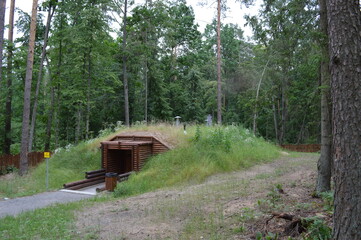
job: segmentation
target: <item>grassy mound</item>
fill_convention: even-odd
[[[203,181],[209,176],[218,173],[233,171],[249,167],[258,163],[274,159],[279,156],[279,149],[273,145],[260,138],[256,138],[246,129],[234,126],[220,127],[196,127],[194,126],[188,129],[188,133],[186,137],[187,141],[177,148],[173,150],[151,158],[146,164],[142,171],[130,177],[128,181],[119,184],[115,192],[115,196],[125,196],[137,194],[154,190],[160,188],[190,183],[198,183]]]
[[[57,149],[55,154],[49,159],[49,186],[48,190],[54,190],[62,188],[63,184],[69,182],[84,179],[84,172],[87,171],[99,169],[101,163],[100,142],[111,138],[118,134],[126,132],[130,134],[133,132],[148,132],[157,133],[163,136],[166,141],[173,146],[184,145],[188,140],[184,135],[182,129],[173,127],[166,124],[158,124],[149,126],[143,125],[138,125],[128,128],[122,126],[103,130],[98,137],[76,145],[69,145],[63,148]],[[0,198],[10,198],[24,196],[46,191],[46,163],[44,162],[34,168],[30,169],[28,175],[20,177],[17,173],[9,174],[0,178]]]
[[[49,161],[49,190],[61,189],[64,183],[83,179],[85,171],[99,169],[101,161],[100,142],[111,138],[117,134],[126,132],[130,134],[134,132],[152,132],[162,136],[165,141],[176,148],[166,153],[151,158],[140,173],[133,176],[125,183],[120,184],[115,195],[131,195],[151,191],[158,188],[193,182],[200,182],[212,174],[223,172],[232,171],[251,166],[259,162],[276,158],[279,154],[277,147],[259,138],[255,138],[248,130],[236,126],[220,127],[206,127],[188,126],[186,136],[183,132],[183,127],[176,127],[169,125],[159,124],[150,126],[141,125],[130,128],[107,129],[103,131],[99,137],[79,144],[75,146],[68,146],[58,150]],[[9,198],[28,195],[45,191],[46,165],[44,161],[38,167],[31,169],[26,176],[21,177],[16,174],[2,177],[0,181],[0,196]]]

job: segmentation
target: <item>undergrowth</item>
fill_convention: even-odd
[[[127,196],[151,191],[160,188],[192,183],[200,183],[213,174],[234,171],[252,166],[258,163],[273,159],[279,157],[279,151],[277,147],[260,138],[257,138],[246,129],[237,126],[217,127],[201,127],[192,127],[190,131],[195,133],[188,138],[188,143],[180,147],[162,154],[154,157],[149,160],[141,172],[133,175],[125,182],[119,184],[115,192],[115,196]]]

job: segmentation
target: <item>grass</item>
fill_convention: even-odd
[[[74,203],[64,204],[52,207],[45,208],[23,213],[17,217],[12,217],[8,216],[1,220],[0,229],[0,239],[65,239],[73,239],[75,229],[74,222],[74,210],[81,208],[83,202],[78,202]]]
[[[100,142],[109,139],[122,132],[146,131],[151,132],[156,132],[165,135],[172,145],[182,145],[187,142],[187,138],[180,129],[164,124],[159,124],[155,126],[138,125],[131,128],[126,128],[122,126],[103,130],[98,138],[79,143],[78,145],[69,145],[63,148],[57,149],[55,154],[49,159],[49,186],[48,190],[56,190],[62,188],[63,184],[69,182],[84,179],[84,172],[87,171],[99,169],[101,162]],[[0,198],[11,198],[30,195],[46,191],[46,162],[43,162],[35,168],[31,168],[26,176],[21,177],[15,172],[1,179],[0,184]]]
[[[96,148],[90,147],[88,142],[83,142],[78,145],[62,149],[49,160],[49,190],[60,189],[64,183],[82,179],[84,178],[84,172],[86,171],[98,169],[100,168],[100,151]],[[29,195],[46,191],[46,162],[42,162],[38,167],[30,169],[28,174],[22,177],[15,173],[9,176],[7,180],[0,182],[0,197],[5,197],[10,198]]]
[[[132,195],[154,190],[159,188],[194,182],[202,182],[209,176],[217,173],[237,170],[251,166],[259,162],[273,159],[279,156],[278,148],[262,139],[254,137],[248,130],[236,126],[220,127],[206,127],[188,126],[187,130],[188,134],[184,135],[182,126],[178,128],[164,124],[160,124],[153,126],[138,125],[130,128],[105,129],[98,138],[83,142],[75,146],[70,145],[57,150],[56,154],[49,160],[49,190],[61,189],[64,183],[83,179],[85,171],[100,169],[101,155],[99,148],[100,142],[110,138],[122,132],[145,131],[158,133],[164,136],[166,141],[178,148],[151,159],[142,172],[134,176],[126,183],[121,185],[121,189],[116,190],[118,195]],[[0,197],[10,198],[29,195],[46,191],[46,163],[42,162],[38,167],[31,169],[26,176],[20,177],[15,173],[0,181]]]
[[[170,143],[179,147],[173,150],[154,157],[149,160],[142,171],[134,175],[126,182],[119,184],[115,194],[119,196],[128,196],[151,191],[156,189],[174,186],[183,186],[195,183],[201,183],[210,176],[214,174],[234,171],[252,166],[256,164],[274,159],[279,156],[279,149],[275,146],[262,139],[254,137],[248,130],[236,126],[220,127],[202,127],[190,126],[187,130],[188,134],[184,136],[183,129],[164,125],[147,127],[143,126],[137,126],[131,129],[121,129],[114,133],[105,130],[99,138],[81,143],[76,146],[70,146],[62,149],[49,160],[49,189],[56,189],[61,188],[63,183],[84,178],[84,171],[98,169],[100,164],[100,152],[98,148],[100,142],[113,136],[122,131],[144,131],[157,132],[166,136]],[[62,204],[21,214],[17,217],[8,217],[1,219],[0,230],[0,239],[95,239],[98,234],[95,228],[86,235],[78,232],[75,226],[75,212],[85,207],[91,207],[92,201],[82,201],[77,203]],[[0,197],[11,197],[22,196],[45,191],[45,162],[30,171],[24,178],[13,174],[11,178],[0,182]],[[184,239],[196,237],[200,232],[192,226],[196,226],[208,233],[209,239],[218,239],[218,226],[224,227],[224,219],[221,209],[212,211],[211,215],[201,210],[202,196],[189,199],[190,203],[183,209],[187,209],[190,205],[199,206],[199,209],[189,209],[198,212],[198,216],[194,215],[186,222]],[[167,207],[168,211],[163,213],[166,219],[169,214],[180,214],[178,204]],[[212,190],[214,198],[208,199],[216,204],[223,196],[214,194],[219,191]],[[228,187],[232,189],[242,183],[234,183]]]
[[[193,134],[179,147],[173,150],[154,157],[149,160],[142,171],[130,177],[128,181],[118,185],[118,187],[115,192],[116,196],[127,196],[151,191],[160,188],[196,183],[200,183],[210,176],[219,173],[234,171],[250,167],[258,163],[268,161],[279,157],[279,149],[275,146],[262,139],[254,137],[248,130],[236,126],[218,127],[194,127],[189,129]]]
[[[85,207],[89,208],[94,204],[100,202],[109,201],[110,197],[98,197],[93,199],[81,200],[81,201],[63,204],[58,204],[48,207],[22,213],[15,217],[11,216],[8,216],[0,220],[0,239],[4,240],[21,239],[60,239],[64,240],[81,239],[91,239],[91,233],[85,235],[76,228],[75,224],[77,211],[78,211]]]

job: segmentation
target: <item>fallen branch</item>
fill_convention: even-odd
[[[273,218],[277,218],[284,219],[288,221],[292,221],[287,225],[284,230],[284,234],[288,235],[289,236],[293,236],[298,235],[303,232],[306,231],[306,226],[304,226],[302,219],[293,215],[285,213],[272,213],[272,216],[266,221],[265,228],[266,232],[268,232],[267,229],[268,224]]]

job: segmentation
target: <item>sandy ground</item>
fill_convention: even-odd
[[[271,212],[277,211],[290,213],[299,216],[308,216],[316,214],[319,210],[321,200],[312,198],[311,194],[315,184],[317,154],[298,154],[297,157],[284,156],[274,162],[256,166],[247,170],[218,175],[211,177],[205,182],[201,184],[184,186],[148,193],[133,197],[98,204],[77,214],[77,226],[79,238],[104,239],[238,239],[254,239],[257,232],[267,233],[271,231],[281,233],[285,224],[285,220],[271,220],[266,224]],[[282,188],[282,194],[276,193],[276,189]]]

